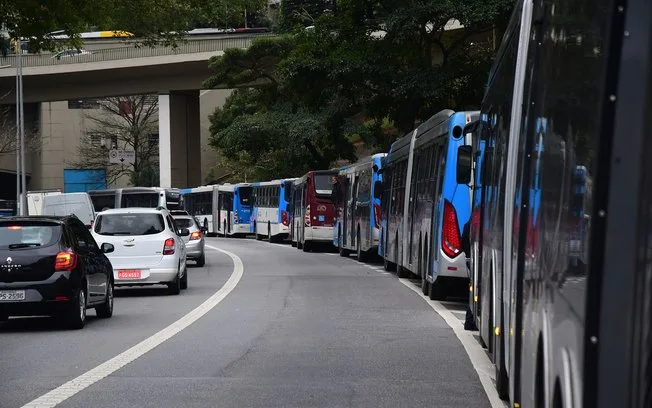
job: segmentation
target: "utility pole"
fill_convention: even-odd
[[[247,10],[245,7],[244,12],[245,28],[248,28],[247,23]]]
[[[21,190],[20,153],[19,147],[20,145],[20,110],[19,106],[20,102],[20,96],[19,87],[20,89],[19,70],[16,56],[16,84],[15,88],[16,102],[16,119],[15,123],[16,135],[15,145],[16,159],[16,205],[17,215],[20,215],[21,208],[20,204],[21,196]],[[18,56],[19,48],[17,44],[14,44],[14,50]]]
[[[21,186],[19,195],[20,215],[27,215],[26,206],[26,190],[25,153],[24,115],[23,86],[22,57],[22,49],[19,36],[17,36],[16,42],[17,52],[16,56],[17,78],[17,99],[18,121],[17,126],[19,131],[20,151],[20,168]]]

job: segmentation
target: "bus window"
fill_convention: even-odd
[[[317,196],[326,197],[330,198],[332,191],[332,186],[337,179],[337,177],[332,175],[324,174],[315,174],[314,179],[314,186],[315,192]]]
[[[250,205],[251,198],[252,192],[252,187],[240,187],[239,186],[238,191],[240,202],[243,205]]]
[[[159,205],[159,193],[154,191],[152,192],[126,193],[124,191],[122,194],[120,207],[123,208],[139,207],[144,208],[157,208]]]

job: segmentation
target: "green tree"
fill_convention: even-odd
[[[340,0],[336,13],[322,14],[311,29],[298,29],[290,35],[256,41],[249,50],[230,50],[223,56],[212,59],[210,66],[215,74],[205,82],[210,87],[258,87],[253,91],[236,91],[223,107],[212,116],[212,144],[228,159],[250,166],[263,166],[265,174],[275,177],[288,175],[276,173],[294,168],[296,175],[307,169],[325,168],[337,159],[353,159],[353,142],[361,139],[369,145],[385,151],[395,136],[404,134],[444,107],[457,110],[478,109],[496,45],[492,38],[498,35],[510,12],[512,0],[451,0],[443,2],[435,0]],[[295,157],[285,146],[303,146],[306,150]],[[463,24],[465,29],[450,30],[451,20]],[[278,165],[273,160],[286,161]]]
[[[310,26],[314,25],[318,18],[325,12],[334,12],[336,7],[336,0],[282,0],[280,10],[280,26],[282,30],[287,31],[294,29],[297,25],[301,27]]]
[[[112,184],[124,177],[128,177],[133,186],[155,186],[159,184],[158,163],[158,99],[151,95],[136,95],[138,96],[114,97],[99,102],[98,109],[93,109],[85,112],[86,119],[90,122],[89,130],[83,135],[77,150],[76,159],[69,163],[73,168],[82,169],[105,169],[108,184]],[[109,153],[111,149],[134,151],[134,162],[130,164],[110,164],[109,159]]]
[[[145,44],[149,44],[161,42],[168,45],[174,45],[183,37],[183,32],[189,29],[198,16],[203,16],[208,19],[217,18],[215,2],[207,0],[106,0],[99,1],[88,0],[0,0],[0,25],[10,38],[28,38],[30,50],[35,51],[57,48],[62,42],[55,42],[48,38],[48,33],[62,29],[70,38],[68,45],[81,46],[80,33],[90,29],[123,30],[131,32]],[[245,5],[259,5],[264,0],[234,0],[228,2],[235,4],[234,10]]]

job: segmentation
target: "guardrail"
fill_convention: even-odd
[[[225,37],[182,42],[175,48],[163,46],[156,46],[124,47],[94,50],[89,53],[70,57],[55,58],[53,54],[34,54],[22,55],[22,64],[24,68],[29,67],[61,65],[100,62],[116,60],[162,56],[222,51],[229,48],[247,48],[255,37],[273,36],[269,34],[258,34],[254,35],[232,38]],[[0,57],[0,68],[16,68],[16,55],[12,56]]]

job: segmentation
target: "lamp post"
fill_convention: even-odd
[[[22,49],[19,35],[16,38],[16,98],[17,120],[16,126],[17,130],[16,150],[17,154],[17,185],[18,189],[17,198],[17,204],[21,215],[27,215],[26,206],[26,184],[25,161],[25,140],[24,127],[23,84],[22,61]]]

